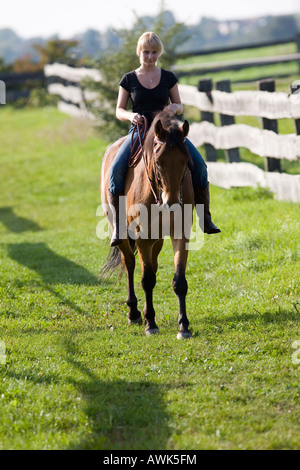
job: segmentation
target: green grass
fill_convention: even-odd
[[[197,86],[200,79],[210,78],[215,82],[222,80],[230,79],[233,85],[233,89],[239,89],[243,84],[238,83],[246,80],[248,90],[252,82],[259,79],[276,77],[282,75],[293,77],[290,82],[299,78],[299,66],[296,61],[291,61],[286,63],[281,63],[270,65],[264,65],[253,67],[249,67],[239,70],[212,72],[208,73],[203,72],[201,76],[198,73],[191,76],[185,76],[180,78],[180,82],[190,85]],[[283,45],[271,46],[254,49],[244,49],[240,51],[225,52],[200,56],[192,56],[184,59],[180,59],[175,63],[178,67],[182,66],[182,70],[186,71],[201,68],[204,64],[217,63],[221,66],[223,61],[225,64],[231,61],[261,58],[266,57],[273,57],[297,53],[297,48],[295,42]],[[282,90],[280,86],[278,86],[276,91],[285,91],[290,93],[290,88]],[[255,82],[252,86],[256,87]]]
[[[235,89],[242,89],[246,86],[249,90],[249,83],[254,83],[253,89],[258,88],[255,84],[256,81],[276,77],[285,74],[295,78],[291,80],[290,84],[299,78],[297,63],[295,61],[284,64],[267,65],[256,67],[249,67],[244,69],[232,71],[228,70],[217,72],[204,73],[200,75],[196,73],[191,76],[186,76],[180,77],[179,82],[189,85],[198,86],[199,80],[211,78],[215,82],[230,79],[232,83],[232,92]],[[282,90],[278,89],[276,91],[284,91],[290,94],[290,88]],[[246,82],[246,85],[243,83],[238,82]]]
[[[99,140],[84,123],[79,123],[53,109],[18,110],[2,107],[0,111],[1,135],[0,251],[1,257],[0,302],[0,339],[5,345],[5,363],[0,365],[0,449],[298,449],[300,428],[299,386],[299,365],[295,359],[294,341],[300,340],[299,266],[300,256],[299,235],[300,205],[274,200],[267,191],[247,188],[228,191],[211,187],[213,220],[223,229],[221,235],[205,236],[204,248],[190,253],[187,274],[189,289],[187,300],[188,313],[194,335],[189,341],[176,340],[178,305],[171,286],[173,274],[172,250],[168,239],[161,254],[154,299],[161,335],[147,338],[142,327],[127,326],[126,277],[98,282],[98,272],[108,253],[108,242],[96,238],[100,164],[106,143]],[[137,262],[136,292],[141,309],[145,300],[140,284],[140,266]]]
[[[175,65],[197,64],[198,65],[204,62],[206,63],[213,62],[223,62],[234,60],[238,60],[251,59],[283,55],[287,55],[297,53],[297,47],[295,42],[286,44],[249,49],[244,49],[235,51],[223,52],[213,54],[209,54],[201,56],[193,56],[182,59],[178,59]]]

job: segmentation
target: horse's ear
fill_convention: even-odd
[[[183,124],[180,128],[184,138],[188,135],[189,129],[189,123],[186,119]]]
[[[160,120],[158,120],[155,124],[154,130],[155,134],[155,136],[159,139],[157,140],[163,141],[166,135],[166,132],[162,125]]]

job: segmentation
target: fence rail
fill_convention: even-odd
[[[272,119],[290,118],[295,119],[300,117],[299,100],[299,93],[289,95],[288,93],[282,92],[270,93],[262,91],[254,91],[244,90],[231,93],[215,90],[211,91],[212,101],[208,98],[207,92],[198,91],[197,87],[188,85],[180,85],[180,89],[181,97],[185,104],[198,107],[201,111],[216,112],[222,114],[237,116],[247,116],[266,117]]]
[[[182,100],[185,105],[192,105],[203,111],[232,116],[255,116],[274,120],[286,118],[298,119],[300,115],[300,94],[272,93],[265,91],[238,91],[229,93],[216,90],[212,91],[208,97],[207,93],[198,91],[196,87],[180,85],[180,91]],[[246,147],[252,152],[262,157],[285,158],[289,160],[297,160],[300,156],[300,137],[295,134],[281,135],[269,130],[265,130],[243,124],[233,124],[229,126],[217,127],[214,123],[204,120],[200,123],[192,123],[190,135],[196,145],[210,144],[217,149],[231,149],[237,147]]]
[[[196,146],[205,146],[209,176],[212,183],[226,188],[234,186],[259,185],[270,188],[276,195],[278,199],[300,202],[300,175],[290,175],[280,172],[280,162],[283,158],[294,162],[300,159],[300,95],[298,87],[291,88],[296,93],[271,92],[276,89],[274,80],[266,80],[258,83],[260,90],[256,91],[237,91],[230,93],[229,81],[217,82],[217,90],[212,90],[212,84],[210,80],[199,81],[199,87],[180,85],[181,98],[184,104],[195,106],[201,111],[202,122],[192,124],[189,135]],[[240,147],[246,148],[251,152],[265,159],[265,172],[252,164],[240,162],[239,151]],[[293,119],[295,124],[295,133],[282,135],[278,133],[277,119]],[[261,118],[263,129],[244,124],[235,124],[235,116],[253,116]],[[227,163],[216,162],[217,154],[215,149],[224,149]],[[213,121],[216,113],[220,115],[221,126],[216,126]]]
[[[86,110],[86,100],[91,101],[97,97],[96,93],[86,90],[81,86],[81,82],[85,79],[92,79],[95,81],[101,81],[101,75],[98,70],[82,67],[78,68],[70,67],[64,64],[54,63],[45,66],[44,71],[48,86],[47,86],[49,94],[55,94],[60,96],[60,100],[58,103],[59,110],[75,117],[81,117],[90,119],[94,119],[94,115]]]
[[[211,162],[207,162],[209,178],[210,182],[215,185],[227,189],[238,187],[245,187],[249,186],[254,187],[260,186],[268,189],[276,195],[276,199],[284,201],[300,202],[300,175],[292,175],[284,173],[272,172],[267,172],[252,164],[244,162],[237,163]]]
[[[199,108],[203,121],[191,124],[189,136],[196,146],[204,145],[207,152],[206,158],[209,172],[209,178],[212,183],[222,187],[229,188],[235,186],[254,186],[259,185],[270,188],[276,195],[278,199],[300,202],[300,175],[291,175],[272,171],[264,171],[252,164],[240,162],[238,150],[241,147],[248,148],[251,152],[264,158],[267,163],[265,168],[269,170],[268,162],[273,159],[279,162],[283,159],[295,161],[300,159],[300,128],[300,93],[296,87],[294,94],[263,91],[236,91],[232,93],[222,90],[227,89],[224,83],[218,82],[218,90],[213,90],[210,81],[201,81],[198,88],[186,85],[179,85],[183,105],[190,105]],[[100,72],[90,69],[76,69],[60,64],[46,65],[45,73],[49,81],[48,89],[50,93],[60,94],[59,110],[78,117],[92,118],[85,108],[85,98],[96,98],[96,94],[83,89],[80,84],[85,77],[101,80]],[[234,120],[235,116],[255,116],[272,123],[278,119],[295,119],[296,132],[292,134],[282,135],[266,127],[262,129],[243,124],[235,124]],[[227,153],[227,163],[217,162],[215,149],[224,149]],[[214,125],[214,117],[216,113],[220,114],[222,126]]]

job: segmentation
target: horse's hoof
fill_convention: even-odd
[[[128,324],[131,325],[142,325],[143,321],[142,316],[141,316],[136,319],[132,319],[128,318]]]
[[[146,336],[150,336],[155,334],[159,334],[159,328],[154,328],[150,329],[146,329],[145,332]]]
[[[177,339],[188,339],[192,337],[192,333],[189,331],[184,331],[186,332],[179,331],[177,334]]]

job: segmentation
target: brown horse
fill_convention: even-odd
[[[159,332],[155,319],[155,311],[153,305],[153,292],[156,282],[156,274],[158,266],[158,256],[162,248],[165,234],[170,235],[173,247],[175,272],[173,280],[173,288],[179,303],[179,316],[178,321],[179,327],[178,338],[188,338],[192,335],[188,328],[189,324],[186,312],[186,296],[188,287],[185,274],[188,255],[188,245],[192,224],[192,212],[194,205],[194,195],[190,170],[191,158],[184,140],[189,131],[189,125],[186,120],[181,126],[165,111],[161,111],[155,118],[146,136],[143,146],[142,158],[128,169],[125,185],[125,194],[124,199],[125,227],[123,240],[114,250],[111,260],[119,253],[119,261],[123,263],[127,274],[128,295],[127,299],[129,324],[142,323],[141,314],[137,308],[137,300],[134,289],[134,276],[135,262],[134,245],[136,246],[142,269],[142,276],[141,283],[145,293],[145,306],[143,311],[147,335]],[[101,198],[104,211],[111,226],[112,214],[112,208],[108,203],[109,170],[116,153],[124,139],[121,139],[107,149],[104,157],[101,174]],[[107,261],[106,268],[111,267]],[[169,232],[165,232],[167,224]],[[190,217],[185,216],[189,212]]]

